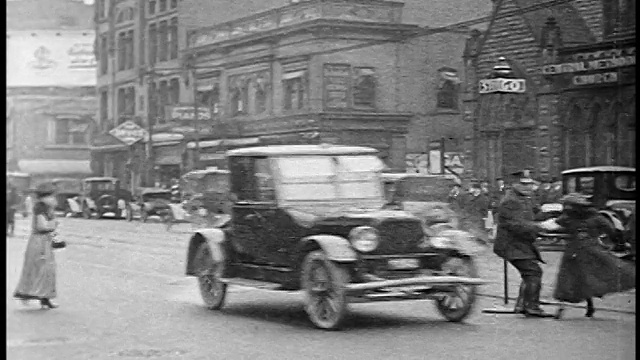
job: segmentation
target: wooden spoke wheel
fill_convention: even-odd
[[[316,327],[327,330],[331,330],[338,329],[343,322],[348,311],[348,304],[345,287],[349,283],[350,279],[348,270],[343,266],[329,260],[323,251],[313,251],[306,256],[302,265],[302,272],[301,277],[302,287],[305,293],[305,309],[311,321]]]
[[[467,318],[471,312],[475,303],[476,291],[476,286],[468,285],[454,285],[439,298],[436,301],[437,309],[448,321],[455,322],[460,322]],[[449,275],[469,277],[477,277],[477,270],[471,258],[452,257],[446,261],[442,266],[443,275]]]
[[[209,246],[205,243],[202,243],[198,249],[196,255],[196,259],[198,266],[198,282],[201,295],[206,307],[210,310],[219,310],[224,306],[227,290],[227,284],[223,283],[221,280],[223,264],[214,262]]]

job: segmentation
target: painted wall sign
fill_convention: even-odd
[[[198,115],[196,119],[194,106],[190,105],[180,105],[176,106],[166,106],[166,115],[168,119],[181,121],[198,120],[203,121],[207,121],[211,120],[211,109],[208,107],[198,107]]]
[[[542,67],[540,72],[544,75],[555,75],[567,73],[585,72],[621,68],[619,67],[635,66],[636,62],[635,51],[635,47],[628,47],[630,48],[605,50],[585,53],[576,53],[568,56],[569,60],[565,63],[548,65]]]
[[[526,92],[526,83],[525,79],[513,79],[498,78],[494,79],[484,79],[480,80],[479,85],[479,94],[486,94],[499,92],[508,93],[522,93]]]
[[[612,83],[618,83],[618,72],[606,72],[604,73],[590,74],[573,76],[572,80],[572,84],[576,86],[593,85],[597,84]]]
[[[349,107],[349,100],[351,81],[351,69],[350,65],[344,64],[324,64],[323,78],[324,80],[324,104],[326,109],[345,109]]]
[[[96,86],[96,61],[93,51],[95,37],[93,31],[63,31],[59,32],[51,31],[21,32],[9,32],[7,38],[7,83],[8,87],[81,86]]]
[[[148,135],[147,131],[132,121],[127,121],[108,132],[113,136],[127,145],[131,145],[147,137]]]

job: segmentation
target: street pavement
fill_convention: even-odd
[[[58,237],[68,242],[67,250],[57,251],[59,309],[41,311],[38,304],[25,306],[11,297],[19,276],[28,234],[29,220],[17,219],[16,236],[7,239],[7,360],[52,359],[78,360],[121,359],[446,359],[635,359],[635,315],[605,311],[597,312],[594,319],[584,318],[582,309],[568,309],[564,320],[522,318],[515,315],[488,315],[479,311],[501,301],[481,296],[474,314],[464,323],[456,324],[444,321],[430,301],[398,302],[354,305],[345,329],[337,332],[316,331],[306,318],[299,293],[284,293],[232,287],[227,299],[227,306],[220,312],[208,311],[202,306],[195,279],[184,277],[186,247],[191,229],[189,225],[180,225],[168,233],[161,224],[103,220],[62,219]],[[501,272],[501,268],[483,262],[501,263],[485,254],[479,257],[481,276],[489,278],[498,276],[483,271]]]

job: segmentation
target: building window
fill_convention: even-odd
[[[159,12],[163,12],[167,10],[167,0],[159,0]]]
[[[126,57],[127,59],[127,69],[133,69],[135,65],[134,41],[134,34],[133,30],[131,30],[127,32],[127,43],[126,41],[127,47]]]
[[[230,112],[232,116],[236,116],[242,114],[246,114],[249,95],[249,87],[248,80],[241,76],[237,76],[230,79]]]
[[[154,15],[156,12],[156,5],[157,1],[155,0],[149,0],[148,5],[148,11],[149,15]]]
[[[123,115],[125,114],[126,104],[126,95],[125,88],[119,88],[117,92],[117,114],[118,118],[117,120],[117,124],[119,124],[123,122]]]
[[[298,72],[287,73],[283,75],[283,88],[284,92],[283,103],[283,108],[286,110],[296,110],[304,108],[306,101],[306,78],[305,71],[296,71]]]
[[[437,93],[437,102],[436,106],[438,109],[459,110],[459,101],[460,81],[457,70],[447,67],[443,67],[438,70],[439,77],[439,81]]]
[[[253,96],[252,100],[253,106],[253,113],[257,114],[261,114],[267,111],[267,104],[269,81],[266,76],[262,75],[255,78],[253,82]]]
[[[218,79],[213,79],[199,79],[197,82],[197,88],[198,104],[206,107],[210,108],[213,114],[217,114],[219,111],[219,92]]]
[[[149,39],[148,43],[149,49],[148,53],[149,55],[149,64],[152,66],[156,63],[157,57],[158,35],[157,28],[156,24],[150,24],[149,27]]]
[[[126,32],[122,32],[118,34],[117,47],[117,56],[118,70],[124,70],[126,61],[125,62],[126,56]]]
[[[99,120],[100,124],[104,124],[108,119],[108,91],[106,90],[101,90],[100,93],[100,106],[99,110],[100,116]]]
[[[158,62],[167,61],[168,43],[168,26],[167,21],[161,21],[159,27],[159,40],[158,38],[159,46]]]
[[[169,55],[170,59],[178,59],[178,19],[179,18],[175,17],[171,19],[169,29]]]
[[[180,88],[179,79],[175,78],[170,80],[169,87],[169,100],[168,104],[171,105],[179,104],[180,98]]]
[[[372,68],[361,68],[354,68],[353,102],[353,106],[359,108],[375,108],[376,87],[375,70]]]
[[[132,117],[135,115],[136,103],[135,87],[128,87],[125,91],[125,107],[124,114],[128,117]]]
[[[139,54],[138,52],[139,65],[143,66],[145,64],[146,58],[146,50],[145,46],[146,46],[145,42],[144,29],[140,30],[143,34],[144,35],[140,37],[139,42]]]
[[[585,123],[585,119],[583,116],[583,112],[576,104],[573,108],[570,114],[565,132],[564,142],[565,160],[565,168],[571,168],[591,166],[592,132],[593,134],[591,123]]]
[[[99,55],[100,63],[100,75],[104,75],[108,73],[108,41],[107,36],[106,34],[102,34],[101,36],[100,34],[100,51]]]
[[[170,3],[170,8],[173,9],[177,8],[177,2],[179,1],[175,0],[171,0]]]
[[[51,119],[50,124],[49,133],[50,143],[57,145],[88,145],[89,122],[85,120],[61,118]]]

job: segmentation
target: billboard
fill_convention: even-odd
[[[94,40],[95,36],[93,31],[42,31],[24,32],[9,32],[7,38],[7,87],[32,87],[59,86],[63,87],[96,86],[96,59],[94,53]]]

